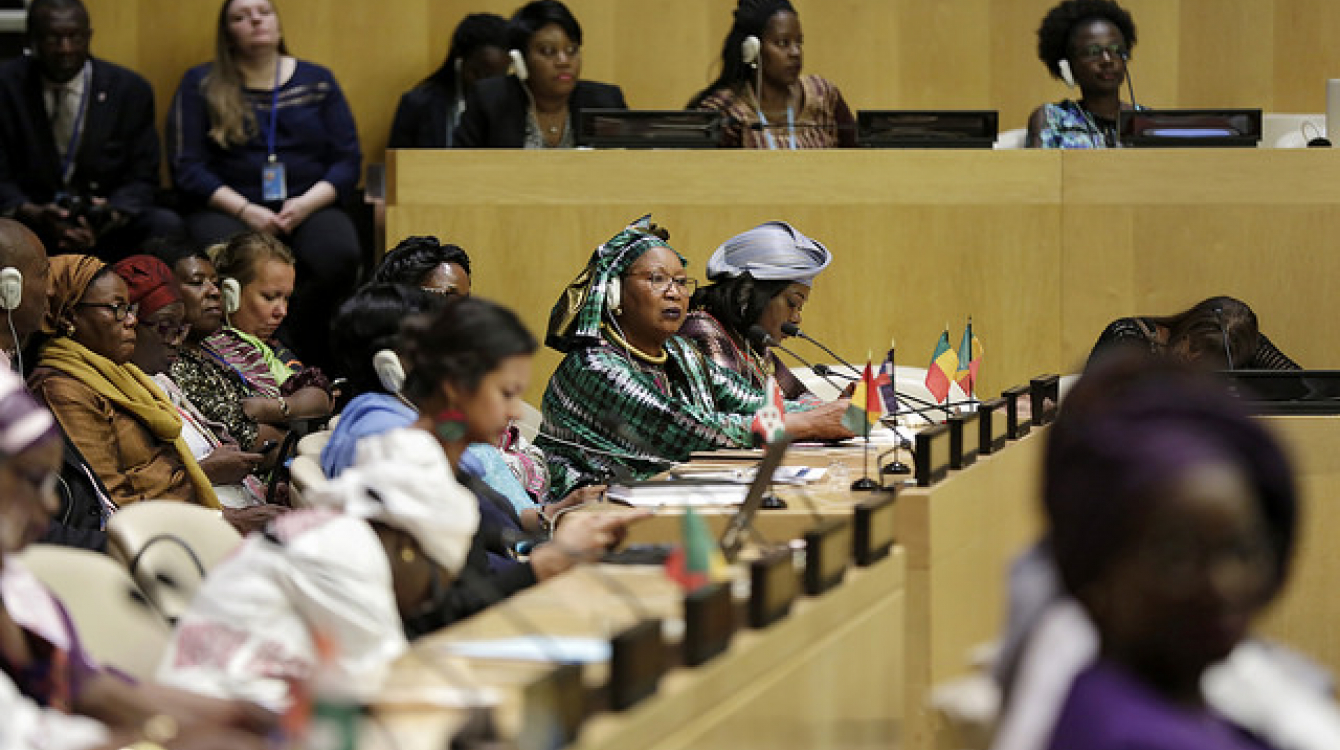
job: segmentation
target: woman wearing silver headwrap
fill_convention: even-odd
[[[808,299],[815,278],[831,261],[831,254],[823,245],[801,233],[785,222],[770,221],[725,241],[714,253],[707,264],[707,277],[714,283],[695,292],[688,317],[680,332],[714,363],[738,373],[761,389],[770,375],[775,377],[786,399],[816,399],[764,343],[760,333],[766,333],[771,342],[780,342],[786,335],[781,328],[786,322],[800,326],[802,308]]]

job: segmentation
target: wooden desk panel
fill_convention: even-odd
[[[1285,444],[1293,460],[1303,505],[1299,528],[1299,543],[1293,562],[1290,580],[1282,596],[1267,613],[1259,629],[1266,636],[1277,639],[1318,661],[1336,675],[1340,675],[1340,639],[1336,633],[1340,618],[1340,550],[1335,541],[1340,525],[1340,460],[1340,417],[1326,417],[1270,417],[1265,420]]]

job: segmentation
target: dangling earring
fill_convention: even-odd
[[[401,561],[408,564],[416,561],[417,555],[414,549],[408,545],[404,545],[400,547],[399,554]]]
[[[69,322],[62,323],[62,333],[67,337],[73,337],[76,331],[74,324]]]
[[[434,419],[434,430],[440,439],[449,442],[453,442],[462,439],[466,432],[466,423],[464,413],[451,407],[447,407],[437,413]]]

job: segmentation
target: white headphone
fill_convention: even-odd
[[[374,354],[372,360],[373,368],[383,388],[389,393],[396,395],[400,393],[404,386],[406,375],[401,360],[395,352],[389,349],[381,349]]]
[[[241,292],[240,283],[234,278],[229,277],[223,279],[220,285],[220,290],[222,297],[225,314],[230,315],[236,313],[240,307],[241,299]]]
[[[514,73],[518,79],[524,82],[528,79],[528,69],[523,54],[520,50],[512,49],[507,52],[511,59]]]
[[[1067,58],[1060,59],[1057,65],[1060,76],[1062,80],[1068,87],[1072,89],[1076,87],[1076,82],[1074,78],[1070,62]]]
[[[615,315],[621,314],[622,290],[621,278],[616,277],[607,282],[606,290],[606,300],[608,309]]]
[[[743,63],[747,65],[756,65],[758,61],[761,50],[761,41],[757,36],[751,35],[744,39],[741,45],[741,54]]]
[[[22,299],[23,277],[21,273],[15,266],[0,268],[0,309],[11,312],[15,310],[21,305]]]

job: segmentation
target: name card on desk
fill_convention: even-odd
[[[1040,426],[1048,424],[1054,420],[1059,402],[1059,376],[1055,374],[1044,374],[1032,378],[1030,383],[1031,410],[1033,423]]]
[[[517,738],[517,747],[521,750],[555,750],[573,743],[588,712],[587,692],[582,679],[582,667],[576,664],[563,664],[547,672],[537,680],[525,686],[522,693],[522,715],[521,728]]]
[[[662,624],[660,620],[645,620],[613,637],[611,644],[609,688],[610,707],[614,710],[623,710],[631,707],[655,693],[660,679],[666,669],[665,648],[662,636]]]
[[[826,521],[805,533],[806,557],[804,577],[806,595],[817,596],[840,584],[844,577],[852,551],[852,541],[851,522],[846,518]]]
[[[981,403],[978,408],[979,440],[979,450],[982,455],[988,455],[1004,448],[1007,441],[1006,401],[1002,397]]]
[[[714,583],[700,587],[687,595],[684,600],[685,633],[682,645],[682,657],[684,664],[691,667],[703,664],[728,648],[736,626],[735,617],[735,605],[730,586],[725,583]]]
[[[859,503],[855,509],[853,519],[853,556],[858,566],[866,567],[888,555],[895,541],[895,493],[885,491]]]
[[[956,470],[962,469],[973,464],[980,453],[981,439],[981,434],[978,428],[978,416],[976,412],[950,416],[945,423],[949,426],[950,436],[950,443],[949,468]]]
[[[1030,397],[1030,391],[1028,386],[1019,385],[1001,392],[1006,404],[1007,426],[1006,430],[1009,440],[1016,440],[1028,434],[1031,427],[1031,417],[1024,417],[1020,407],[1024,399]]]
[[[927,487],[946,477],[950,463],[950,427],[946,424],[940,424],[922,430],[916,434],[914,460],[914,475],[918,487]]]
[[[751,628],[759,629],[764,628],[786,616],[797,595],[798,581],[793,565],[791,550],[787,548],[772,552],[750,563],[751,592],[748,607],[748,623]]]

